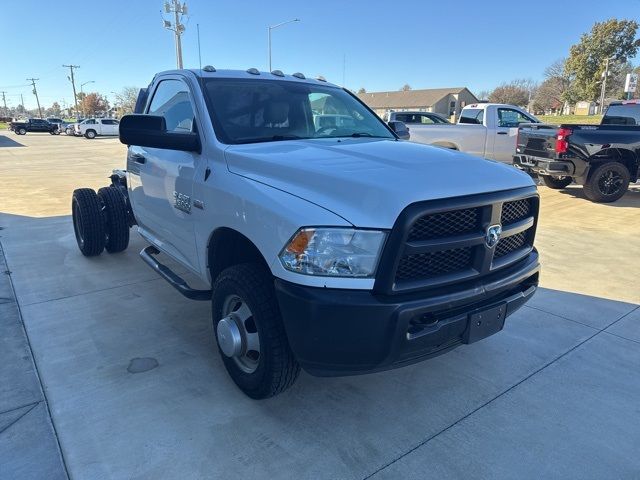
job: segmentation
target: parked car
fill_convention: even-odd
[[[612,102],[605,112],[600,125],[581,125],[571,124],[551,125],[541,124],[524,126],[520,128],[514,162],[517,166],[539,175],[546,186],[555,189],[564,188],[573,182],[582,185],[586,197],[595,202],[614,202],[626,193],[630,182],[637,182],[640,176],[640,100],[623,101]]]
[[[27,119],[29,120],[11,122],[10,129],[18,135],[24,135],[28,132],[46,132],[55,135],[60,134],[56,125],[51,123],[44,119]]]
[[[85,119],[76,119],[76,121],[71,122],[67,122],[64,126],[64,132],[66,135],[75,136],[76,134],[75,126],[82,122]]]
[[[119,121],[114,119],[106,118],[90,118],[74,125],[75,134],[79,136],[84,136],[89,139],[93,139],[97,136],[117,136],[119,129]]]
[[[281,392],[294,383],[301,366],[313,375],[328,376],[358,374],[409,365],[501,331],[507,318],[536,292],[540,267],[534,240],[540,199],[531,177],[520,170],[448,150],[400,141],[391,128],[350,92],[325,81],[274,72],[216,70],[206,66],[201,70],[176,70],[157,74],[138,102],[142,110],[121,120],[119,141],[128,146],[126,171],[114,171],[111,185],[97,190],[83,188],[73,191],[72,214],[77,245],[85,257],[126,250],[132,225],[150,245],[141,252],[142,259],[182,294],[191,299],[211,301],[214,332],[224,365],[234,382],[251,398],[265,398]],[[317,128],[311,114],[311,99],[320,96],[353,118],[342,127]],[[162,257],[172,258],[208,286],[197,290],[163,262]]]
[[[516,138],[519,125],[527,123],[539,123],[538,119],[517,106],[502,104],[485,103],[487,104],[473,104],[466,106],[462,109],[458,123],[454,125],[412,125],[411,130],[411,139],[416,142],[435,145],[510,164],[512,163],[516,145]]]
[[[53,117],[49,117],[48,119],[47,117],[47,121],[52,124],[55,125],[59,132],[60,134],[63,130],[63,126],[64,122],[62,119]]]
[[[387,112],[383,119],[388,122],[391,121],[401,121],[408,125],[427,125],[450,124],[451,122],[444,116],[440,114],[432,112],[412,111],[404,111],[400,112]]]

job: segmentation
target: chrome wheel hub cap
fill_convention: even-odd
[[[258,367],[260,359],[260,343],[257,328],[251,311],[242,298],[236,295],[230,295],[225,300],[223,304],[222,318],[218,323],[216,334],[220,348],[227,357],[232,358],[241,370],[247,373],[253,373]]]

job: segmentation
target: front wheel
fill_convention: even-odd
[[[28,131],[24,128],[22,127],[20,128],[15,132],[20,135],[25,135],[27,132]]]
[[[565,188],[573,182],[572,178],[567,176],[561,176],[557,177],[545,175],[541,175],[542,180],[544,184],[548,187],[552,189],[561,189]]]
[[[626,166],[618,162],[608,162],[598,166],[595,170],[591,172],[583,188],[586,197],[592,201],[602,203],[608,203],[613,202],[619,199],[627,192],[630,180],[630,174]]]
[[[225,269],[216,279],[213,289],[212,308],[214,328],[220,353],[228,373],[239,388],[248,396],[255,399],[263,399],[277,395],[293,385],[299,373],[300,368],[289,346],[276,298],[271,275],[259,264],[240,264]]]
[[[94,139],[96,136],[96,132],[93,130],[87,130],[85,134],[85,137],[88,139]]]

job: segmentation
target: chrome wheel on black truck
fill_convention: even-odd
[[[259,264],[241,264],[225,269],[218,277],[213,288],[212,307],[214,327],[219,350],[228,373],[240,389],[253,399],[261,399],[273,396],[289,388],[297,378],[300,368],[290,349],[275,296],[272,276]]]
[[[626,166],[618,162],[608,162],[600,165],[591,172],[587,181],[584,186],[584,192],[586,197],[594,202],[607,203],[613,202],[621,198],[627,192],[630,180],[630,175]]]
[[[88,256],[96,256],[103,252],[105,245],[106,236],[105,231],[105,223],[100,200],[94,190],[89,188],[83,188],[74,190],[72,198],[72,214],[74,231],[78,246],[83,255]]]

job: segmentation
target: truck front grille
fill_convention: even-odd
[[[434,252],[422,253],[404,256],[400,261],[396,274],[396,279],[403,280],[417,278],[429,278],[440,275],[459,271],[469,267],[472,257],[472,249],[467,247]]]
[[[471,232],[480,228],[479,208],[469,208],[425,216],[417,220],[413,225],[409,234],[409,241],[426,240],[461,234],[462,233]]]
[[[494,274],[499,270],[520,261],[532,251],[539,204],[537,191],[533,187],[518,190],[465,198],[413,204],[403,211],[395,225],[383,254],[375,289],[390,294],[444,286]],[[488,227],[498,224],[502,226],[502,234],[497,244],[490,246],[487,237]]]

